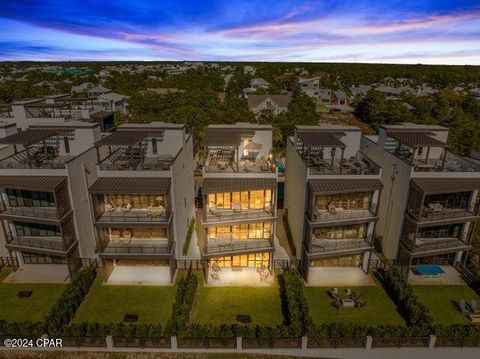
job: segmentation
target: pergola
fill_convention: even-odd
[[[344,151],[346,146],[340,139],[340,137],[347,135],[343,132],[307,131],[297,131],[297,138],[298,140],[296,145],[304,157],[306,161],[310,164],[315,155],[321,152],[323,152],[324,148],[331,148],[331,161],[330,166],[333,167],[335,158],[335,148],[341,148],[341,155],[340,160],[342,161],[344,157]]]
[[[202,146],[211,150],[229,150],[234,151],[234,155],[236,160],[237,173],[238,172],[239,162],[239,149],[242,139],[248,137],[253,137],[255,131],[242,131],[226,129],[209,129],[207,133],[202,142]]]
[[[42,142],[45,158],[47,158],[47,151],[46,140],[58,135],[71,133],[71,131],[60,130],[56,129],[44,128],[46,129],[28,129],[0,139],[0,145],[4,144],[7,145],[13,145],[15,154],[19,153],[18,152],[17,146],[21,145],[24,147],[27,158],[28,163],[30,168],[32,168],[32,158],[30,153],[30,149],[32,145]]]
[[[429,158],[430,152],[430,148],[434,147],[439,148],[443,148],[443,151],[441,160],[442,162],[441,167],[443,168],[446,159],[448,146],[446,143],[432,137],[433,133],[429,132],[409,131],[388,131],[386,134],[397,142],[397,146],[393,152],[399,154],[399,150],[402,145],[406,146],[412,149],[414,151],[411,153],[410,164],[413,160],[413,155],[417,150],[418,148],[423,147],[427,148],[426,152],[425,163],[427,163]]]
[[[97,162],[100,163],[100,153],[99,148],[102,146],[108,146],[110,156],[112,153],[112,146],[132,148],[137,145],[138,147],[141,159],[143,162],[143,157],[142,144],[146,137],[159,137],[163,140],[164,130],[117,130],[109,135],[104,137],[95,143],[95,145],[97,156]],[[133,150],[130,153],[130,159],[132,162],[134,158]]]

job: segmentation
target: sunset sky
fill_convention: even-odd
[[[251,1],[231,0],[225,1],[211,0],[207,1],[101,0],[65,1],[55,0],[0,0],[0,60],[187,60],[210,61],[295,61],[412,63],[471,64],[480,65],[480,1],[451,1],[368,1],[358,0],[290,1],[274,0]]]

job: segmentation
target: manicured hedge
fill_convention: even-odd
[[[289,327],[289,331],[295,336],[299,336],[306,332],[311,322],[307,300],[304,291],[302,278],[299,272],[295,269],[290,269],[285,271],[279,276],[280,294],[282,305],[282,309],[285,320],[285,324]]]
[[[95,270],[84,267],[74,274],[70,282],[60,297],[45,318],[46,329],[49,335],[61,335],[75,315],[77,310],[83,301],[91,286],[95,279],[96,274]]]
[[[383,282],[385,289],[391,298],[397,305],[402,315],[409,326],[433,326],[433,319],[429,313],[429,309],[422,303],[420,301],[417,295],[416,295],[399,268],[395,267],[392,267],[383,272]]]
[[[177,285],[177,290],[175,300],[172,306],[172,314],[166,325],[166,333],[169,335],[176,335],[185,330],[192,310],[196,295],[198,284],[198,279],[196,274],[190,273],[188,275],[181,278]]]
[[[162,328],[160,324],[156,325],[142,324],[135,324],[117,323],[109,324],[90,322],[83,322],[81,323],[74,323],[67,327],[63,335],[69,337],[97,337],[111,335],[116,337],[133,338],[162,338]]]

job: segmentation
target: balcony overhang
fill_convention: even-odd
[[[309,224],[311,228],[316,228],[327,227],[339,224],[346,225],[350,225],[367,223],[379,221],[377,220],[380,218],[372,213],[371,216],[366,216],[357,218],[347,217],[340,217],[329,219],[323,219],[318,221],[312,220],[307,216],[306,217]]]
[[[412,253],[406,246],[402,244],[411,254],[411,258],[420,258],[430,256],[445,254],[451,253],[455,253],[461,251],[469,250],[473,247],[465,243],[460,245],[460,244],[449,246],[449,247],[430,249],[415,248]]]
[[[360,246],[348,248],[338,249],[340,248],[325,248],[325,250],[319,251],[312,250],[310,253],[307,249],[306,254],[308,259],[313,259],[342,256],[353,254],[360,254],[373,251],[374,250],[374,246],[364,241],[365,246]]]

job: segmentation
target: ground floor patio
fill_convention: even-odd
[[[153,266],[149,265],[145,266],[127,266],[115,265],[104,284],[111,285],[171,285],[171,270],[169,266]]]
[[[257,268],[239,267],[223,267],[218,271],[214,272],[210,267],[208,281],[206,286],[212,287],[233,286],[258,287],[271,287],[274,283],[274,277],[273,273],[268,272],[268,276],[262,278]],[[218,279],[213,279],[211,274],[215,272],[218,277]]]
[[[445,273],[435,276],[425,276],[420,274],[415,271],[414,267],[411,268],[409,272],[408,280],[411,285],[464,285],[465,281],[462,279],[461,275],[453,266],[449,265],[440,265],[440,267]]]
[[[375,286],[375,283],[371,277],[361,267],[309,267],[308,280],[307,286],[324,286],[328,287],[351,286]]]
[[[63,264],[22,264],[16,271],[12,272],[5,278],[4,283],[53,283],[64,284],[69,283],[70,277],[67,265]]]

